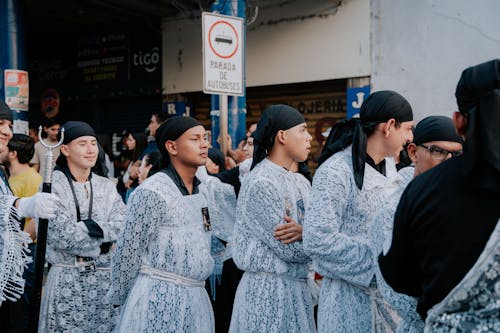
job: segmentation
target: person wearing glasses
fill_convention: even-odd
[[[462,139],[455,129],[451,118],[442,116],[429,116],[420,121],[414,129],[414,141],[406,146],[408,156],[412,162],[412,166],[403,169],[405,174],[411,174],[395,193],[383,204],[375,216],[371,225],[369,238],[372,243],[372,252],[374,256],[376,283],[382,302],[377,302],[378,306],[376,313],[381,314],[376,324],[382,332],[423,332],[424,323],[416,311],[416,298],[394,292],[387,284],[381,275],[377,262],[377,258],[382,251],[387,251],[387,247],[390,243],[392,235],[394,214],[402,193],[410,181],[412,177],[416,177],[450,158],[460,156],[462,152]]]
[[[465,331],[498,331],[498,288],[500,276],[498,272],[498,252],[494,252],[495,247],[485,247],[491,237],[498,239],[498,222],[500,215],[500,150],[498,146],[498,135],[500,127],[500,58],[464,70],[456,88],[456,96],[459,112],[454,112],[453,119],[459,133],[465,136],[464,154],[455,158],[451,158],[417,177],[408,185],[401,198],[395,215],[392,242],[387,253],[379,258],[379,265],[384,278],[395,291],[418,298],[417,311],[426,322],[426,330],[434,332]],[[420,147],[437,156],[436,149]],[[486,255],[486,261],[478,260],[482,254]],[[481,266],[489,260],[493,265]],[[438,147],[451,151],[451,148]]]

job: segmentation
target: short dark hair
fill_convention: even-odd
[[[28,163],[32,158],[34,154],[34,140],[29,136],[22,134],[13,134],[12,139],[8,142],[8,146],[9,152],[15,151],[17,152],[17,156],[19,163],[24,164]]]
[[[147,161],[147,165],[152,165],[152,166],[147,175],[147,177],[149,177],[153,175],[157,172],[161,170],[161,154],[158,150],[154,150],[146,155],[145,156]]]
[[[56,117],[51,118],[45,117],[42,122],[43,126],[47,128],[49,128],[55,125],[61,125],[61,121]]]
[[[155,113],[151,114],[155,116],[158,123],[161,124],[165,122],[166,120],[170,118],[170,116],[167,112],[159,111],[157,112],[153,112]]]

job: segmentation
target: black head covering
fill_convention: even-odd
[[[169,119],[165,122],[157,129],[156,134],[156,141],[158,149],[162,156],[161,167],[166,167],[170,162],[170,158],[167,150],[164,144],[168,141],[174,141],[178,139],[181,135],[191,128],[198,126],[202,126],[199,121],[191,117],[174,117]]]
[[[460,112],[467,116],[467,135],[464,146],[464,174],[472,176],[474,169],[482,163],[488,163],[496,172],[500,172],[500,149],[498,145],[498,136],[500,132],[500,59],[495,59],[464,70],[458,83],[455,94]],[[476,179],[476,186],[487,187],[491,187],[490,180],[480,177],[480,179]]]
[[[417,145],[423,144],[427,142],[438,141],[448,141],[452,142],[463,143],[461,136],[457,132],[451,118],[443,116],[430,116],[421,120],[416,126],[414,132],[414,138],[413,143]]]
[[[272,148],[276,134],[281,130],[287,130],[305,122],[304,117],[297,110],[290,106],[282,104],[278,104],[267,107],[264,112],[257,125],[257,129],[251,135],[254,139],[254,148],[253,159],[251,169],[252,169],[266,157],[268,151]]]
[[[352,143],[352,157],[354,176],[357,187],[361,190],[363,185],[364,171],[366,159],[366,148],[367,140],[366,129],[372,128],[378,124],[385,122],[393,118],[398,122],[405,122],[413,120],[413,115],[411,107],[407,100],[395,91],[380,91],[371,94],[363,103],[360,110],[360,118],[354,118],[342,121],[333,126],[324,148],[318,161],[319,166],[330,157],[348,146]]]
[[[223,153],[217,149],[213,148],[209,148],[208,152],[208,156],[213,162],[219,166],[219,171],[222,171],[226,169],[225,166],[225,158]]]
[[[2,100],[0,100],[0,119],[7,120],[13,122],[13,113],[12,111],[6,103]]]
[[[84,122],[78,121],[68,121],[62,126],[64,129],[64,138],[62,144],[67,144],[76,139],[83,136],[91,136],[96,137],[95,131],[93,129],[90,125]],[[56,162],[57,165],[62,167],[67,166],[67,162],[66,157],[62,154],[60,154]],[[57,135],[60,139],[61,132]]]
[[[96,137],[95,131],[93,129],[90,125],[84,122],[78,121],[68,121],[63,125],[64,131],[64,135],[63,144],[67,144],[76,139],[83,136],[91,136]],[[60,137],[60,133],[58,136]]]

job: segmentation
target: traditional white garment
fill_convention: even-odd
[[[299,223],[303,222],[306,199],[301,192],[294,174],[264,158],[245,178],[238,198],[236,223],[234,231],[233,260],[239,268],[245,271],[237,289],[231,321],[230,332],[299,332],[303,333],[316,332],[313,315],[313,309],[311,293],[307,284],[309,258],[304,252],[301,241],[288,244],[284,244],[273,237],[275,227],[284,223],[284,216],[289,215]]]
[[[372,244],[372,250],[374,257],[375,272],[377,287],[385,302],[380,303],[378,321],[374,324],[378,332],[419,333],[423,332],[424,327],[424,323],[416,311],[417,302],[416,298],[395,292],[384,280],[378,264],[378,257],[381,252],[387,252],[391,244],[395,212],[401,196],[404,190],[413,177],[414,168],[408,167],[400,170],[399,174],[405,177],[401,185],[381,206],[377,212],[370,227],[370,240]]]
[[[104,233],[104,238],[91,238],[83,221],[77,221],[76,207],[68,180],[63,172],[54,170],[52,186],[52,192],[60,198],[56,214],[56,218],[49,220],[48,227],[46,259],[52,266],[48,275],[42,299],[39,328],[39,332],[110,332],[114,327],[116,311],[111,304],[106,304],[103,299],[110,287],[110,271],[111,251],[107,254],[101,254],[101,244],[105,242],[115,242],[124,225],[125,207],[112,181],[106,178],[93,174],[91,178],[93,195],[92,219],[100,226]],[[72,181],[79,206],[82,219],[87,219],[90,200],[90,182],[81,183]],[[76,256],[94,258],[95,268],[84,271],[76,265]]]
[[[208,295],[204,287],[204,281],[212,273],[214,262],[210,250],[211,231],[207,231],[203,222],[202,208],[208,207],[213,232],[223,239],[227,238],[224,232],[229,226],[222,228],[219,221],[228,214],[221,212],[215,200],[235,200],[234,189],[232,198],[223,193],[211,193],[206,183],[199,184],[199,194],[183,195],[170,177],[162,171],[145,180],[132,194],[127,205],[127,223],[119,242],[113,262],[111,303],[122,305],[121,316],[115,332],[214,332],[213,313]]]
[[[31,257],[27,256],[29,251],[27,246],[31,241],[29,235],[20,229],[20,220],[17,214],[17,209],[13,207],[14,202],[16,198],[12,194],[9,188],[3,179],[0,179],[0,307],[3,301],[8,300],[14,301],[22,296],[24,291],[24,282],[23,275],[24,267],[31,261]]]
[[[304,225],[303,240],[306,252],[311,256],[315,270],[323,276],[318,309],[318,332],[369,332],[372,328],[372,307],[379,298],[374,281],[374,267],[369,235],[369,221],[387,197],[396,191],[402,181],[402,177],[397,173],[393,159],[386,159],[386,177],[366,163],[362,191],[357,188],[353,174],[351,146],[345,149],[333,155],[319,167],[315,174]]]
[[[500,219],[488,242],[476,263],[462,280],[444,299],[429,310],[425,324],[425,333],[463,332],[500,332]]]

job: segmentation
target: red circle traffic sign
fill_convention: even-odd
[[[221,20],[214,23],[210,29],[208,35],[208,40],[210,48],[214,54],[221,58],[226,59],[230,58],[237,52],[238,48],[238,42],[239,44],[238,35],[236,29],[232,25],[226,21]],[[228,54],[223,54],[222,50],[217,51],[213,44],[212,39],[212,34],[214,30],[217,26],[222,27],[227,26],[231,29],[234,34],[234,42],[232,36],[227,36],[223,35],[219,36],[215,36],[214,41],[215,42],[231,45],[234,49],[230,48]]]

